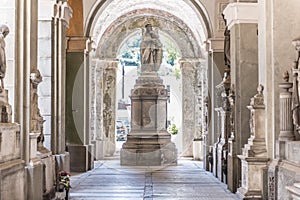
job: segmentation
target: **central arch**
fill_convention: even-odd
[[[126,39],[145,26],[146,23],[150,23],[156,28],[158,28],[160,33],[166,35],[172,39],[180,49],[183,60],[181,64],[184,70],[191,71],[182,74],[186,76],[187,83],[186,88],[192,94],[195,87],[193,81],[197,81],[197,73],[201,67],[200,59],[202,61],[206,59],[206,55],[205,42],[211,33],[206,13],[197,3],[197,7],[192,1],[184,5],[191,9],[189,15],[195,18],[188,20],[182,16],[178,17],[182,10],[177,12],[168,12],[166,8],[159,9],[153,1],[150,7],[145,8],[145,4],[149,5],[149,1],[142,1],[138,4],[131,7],[127,4],[127,8],[119,12],[115,10],[109,11],[115,14],[108,15],[106,10],[112,5],[121,9],[125,6],[116,6],[116,4],[121,5],[122,1],[113,1],[110,6],[108,3],[101,1],[95,6],[89,17],[85,27],[85,34],[94,41],[95,52],[93,56],[91,69],[93,76],[92,80],[93,96],[94,102],[91,106],[92,113],[96,113],[92,117],[96,128],[92,134],[95,140],[105,141],[99,149],[106,151],[103,155],[112,155],[114,152],[115,115],[116,85],[117,53],[122,44]],[[192,130],[189,136],[189,141],[192,141],[195,130]],[[107,116],[105,115],[112,110],[112,115]],[[190,125],[191,120],[190,118],[186,126]],[[184,100],[189,105],[188,98]],[[107,130],[110,134],[104,134]],[[192,105],[196,104],[193,99]],[[109,128],[105,128],[109,123]],[[96,144],[96,153],[98,148]]]

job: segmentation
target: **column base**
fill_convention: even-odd
[[[94,162],[94,158],[93,153],[94,149],[93,145],[68,145],[67,147],[70,154],[70,171],[75,172],[85,172],[93,168],[93,166],[92,162]]]
[[[238,160],[237,156],[233,156],[229,154],[228,153],[227,162],[227,185],[229,190],[233,193],[235,193],[237,190],[239,182],[239,173],[240,169],[239,158]]]
[[[134,135],[128,135],[127,140],[123,145],[121,152],[121,165],[132,166],[161,166],[166,165],[177,164],[177,150],[174,143],[170,139],[170,134],[166,133],[143,133],[139,134],[135,133]]]
[[[69,152],[65,152],[64,154],[58,154],[54,155],[55,159],[55,171],[57,172],[62,171],[66,171],[70,172],[70,156]]]
[[[93,141],[92,142],[93,146],[94,144],[95,154],[94,156],[96,160],[99,160],[104,159],[104,141],[102,140],[95,140]]]
[[[33,158],[30,162],[30,164],[25,167],[26,171],[26,177],[27,195],[27,199],[40,199],[43,197],[44,189],[44,175],[43,177],[44,171],[44,164],[37,158]]]
[[[241,187],[240,189],[239,187],[236,194],[240,197],[238,198],[242,199],[257,200],[262,200],[262,198],[261,191],[259,190],[248,190],[245,188]]]
[[[43,199],[53,199],[55,196],[55,191],[54,184],[55,186],[55,181],[54,176],[55,178],[55,172],[54,168],[55,160],[54,156],[52,156],[52,152],[47,149],[43,147],[41,148],[39,148],[37,154],[38,156],[41,160],[44,165],[44,185]]]
[[[196,160],[203,160],[203,140],[194,140],[193,143],[193,159]]]
[[[264,173],[267,166],[268,158],[260,157],[248,157],[240,155],[237,156],[241,159],[242,165],[242,185],[241,187],[237,189],[237,194],[243,199],[263,199],[264,185],[268,185],[267,181],[264,177]]]

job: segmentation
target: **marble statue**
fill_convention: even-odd
[[[142,68],[142,72],[157,72],[162,62],[162,44],[159,38],[158,32],[153,30],[151,24],[147,24],[143,30],[142,28],[142,41],[140,46],[141,62]]]
[[[7,25],[1,24],[3,25],[0,25],[0,57],[0,74],[1,84],[1,88],[4,88],[4,82],[3,80],[5,76],[6,70],[6,63],[5,46],[5,38],[8,34],[9,33],[9,29]]]
[[[223,20],[225,21],[225,23],[226,27],[224,33],[224,60],[225,64],[229,69],[230,67],[230,30],[228,30],[227,21],[222,13]]]

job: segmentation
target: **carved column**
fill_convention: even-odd
[[[205,128],[204,129],[205,123],[205,107],[204,102],[207,95],[206,87],[206,72],[207,68],[203,65],[205,65],[205,63],[200,61],[200,65],[195,69],[196,73],[195,74],[195,84],[194,88],[195,92],[195,132],[193,143],[193,156],[194,160],[203,160],[204,153],[203,152],[203,139]]]
[[[54,155],[55,153],[59,171],[60,170],[65,170],[69,171],[69,154],[65,150],[65,138],[66,110],[65,106],[66,102],[66,50],[66,30],[69,24],[69,20],[72,16],[72,10],[66,1],[58,1],[54,6],[54,15],[52,21],[52,68],[51,72],[52,74],[52,78],[51,97],[52,95],[51,104],[51,129],[52,133],[51,138],[51,149]]]
[[[102,111],[103,121],[103,129],[105,145],[105,155],[110,156],[114,155],[115,149],[115,132],[116,110],[116,74],[119,61],[113,60],[109,61],[105,60],[103,64],[104,64],[103,69],[103,107]]]
[[[104,62],[106,61],[102,61],[97,59],[98,60],[93,60],[93,71],[92,73],[94,77],[92,80],[92,89],[94,94],[93,101],[94,108],[92,112],[94,119],[94,139],[93,143],[95,144],[95,156],[96,160],[103,159],[104,157],[105,152],[104,143],[103,122],[103,115],[102,117],[103,109],[103,78],[104,72],[103,74]]]
[[[194,87],[196,82],[195,77],[196,68],[199,67],[199,61],[197,60],[182,59],[180,62],[182,75],[182,93],[184,94],[182,97],[183,107],[182,112],[183,110],[182,121],[183,144],[183,149],[182,156],[193,156],[193,148],[192,146],[195,133],[195,107],[196,107]]]
[[[243,149],[243,155],[238,155],[241,161],[242,165],[242,184],[237,192],[240,197],[245,199],[250,198],[255,198],[262,199],[264,196],[263,192],[265,183],[263,172],[264,168],[266,168],[268,160],[267,153],[266,145],[265,120],[265,110],[263,92],[263,86],[261,85],[257,88],[258,92],[251,100],[250,105],[247,107],[250,111],[250,129],[251,135]]]

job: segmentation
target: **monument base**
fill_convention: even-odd
[[[174,143],[171,142],[171,138],[170,134],[166,132],[148,132],[129,134],[127,137],[127,142],[124,143],[121,152],[121,165],[132,166],[151,166],[176,165],[177,163],[177,150]]]
[[[241,199],[263,199],[263,187],[265,183],[266,185],[263,174],[264,170],[267,166],[268,158],[262,157],[247,157],[242,155],[238,155],[241,161],[242,167],[242,185],[241,187],[237,189],[237,193]]]

